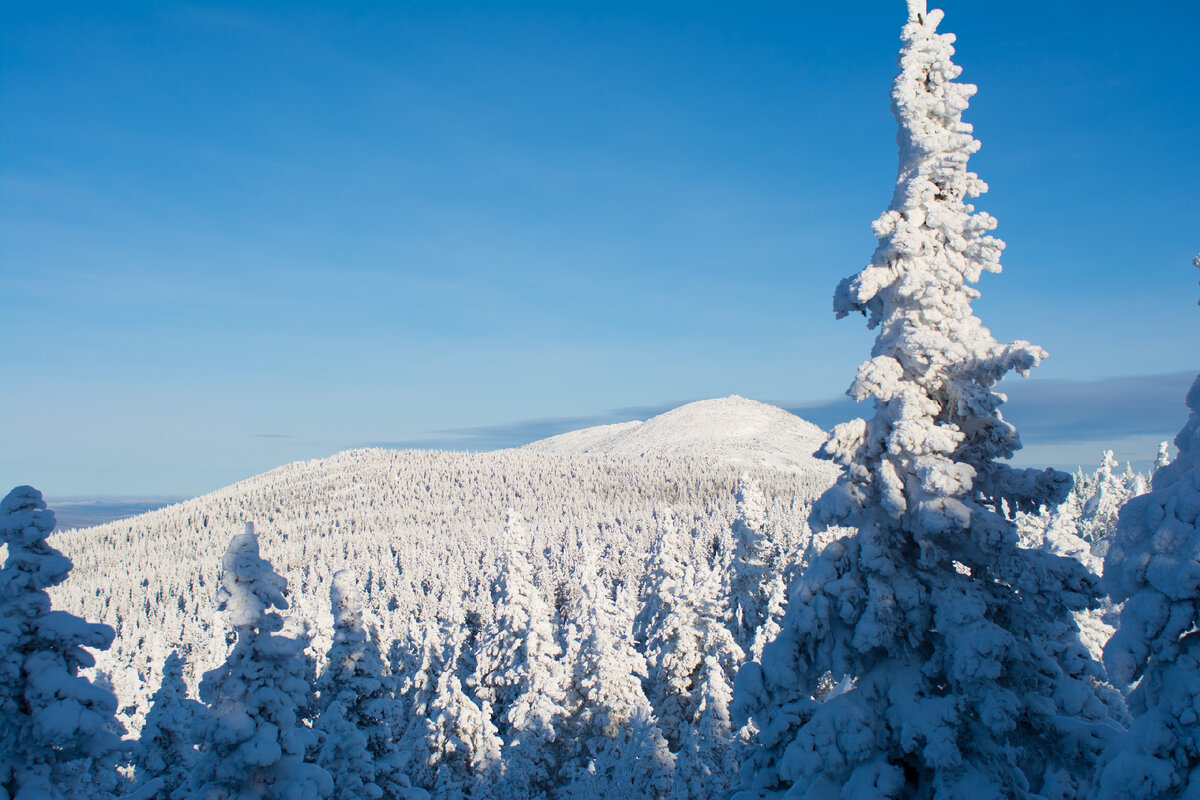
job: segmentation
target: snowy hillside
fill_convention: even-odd
[[[334,629],[329,600],[333,574],[354,569],[362,586],[364,614],[394,677],[407,683],[409,700],[421,706],[413,681],[418,673],[478,686],[484,633],[499,612],[498,581],[510,572],[515,528],[528,540],[530,581],[548,603],[556,641],[569,663],[597,657],[580,648],[602,633],[630,658],[654,665],[645,620],[655,619],[653,570],[664,540],[697,581],[693,593],[716,592],[709,604],[719,627],[728,624],[723,607],[764,608],[754,624],[739,610],[738,646],[750,652],[758,624],[770,624],[782,611],[782,572],[802,562],[813,543],[806,523],[810,503],[834,481],[834,469],[811,455],[825,434],[782,409],[736,397],[690,404],[645,422],[590,429],[548,439],[525,448],[483,454],[373,450],[346,451],[327,459],[294,463],[187,502],[94,528],[54,534],[54,543],[75,561],[70,581],[54,590],[55,606],[116,628],[115,646],[99,655],[97,668],[111,681],[131,733],[141,728],[170,651],[184,655],[183,679],[194,694],[201,674],[226,658],[228,629],[214,605],[222,552],[247,521],[255,522],[263,555],[288,582],[290,613],[312,636],[308,654],[318,666],[325,662]],[[729,595],[740,563],[757,570],[745,586],[774,585],[775,598]],[[589,688],[572,684],[563,688],[567,711],[582,709]],[[414,749],[433,748],[433,732],[417,727]],[[653,669],[634,665],[630,674],[646,673],[647,696],[655,698]],[[433,781],[437,763],[413,775],[417,783]],[[741,661],[729,656],[722,681],[731,681]],[[575,767],[586,773],[587,754],[576,754]],[[502,708],[492,704],[493,718],[503,731]],[[677,748],[679,737],[667,729],[665,741]],[[571,736],[588,742],[586,731]]]
[[[527,445],[525,449],[557,453],[604,453],[631,456],[647,454],[700,456],[742,467],[759,467],[835,476],[836,468],[829,462],[814,458],[814,452],[825,441],[826,433],[816,426],[778,407],[734,395],[724,398],[693,402],[643,422],[630,422],[594,427],[555,436]]]

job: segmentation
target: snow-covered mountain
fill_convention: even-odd
[[[642,422],[635,421],[588,428],[555,436],[526,445],[525,449],[555,453],[603,453],[630,456],[653,454],[668,456],[683,455],[713,459],[737,466],[751,466],[833,476],[837,470],[831,463],[814,457],[814,452],[825,441],[826,433],[815,425],[778,407],[734,395],[724,398],[693,402]]]
[[[329,594],[333,573],[349,567],[362,584],[366,616],[393,670],[399,675],[421,663],[421,652],[448,646],[458,653],[464,683],[475,659],[473,638],[494,614],[494,588],[508,546],[506,523],[514,514],[529,537],[533,581],[554,608],[554,624],[565,652],[570,650],[568,630],[585,631],[592,622],[575,617],[587,592],[617,603],[607,624],[632,647],[632,621],[644,608],[647,570],[665,530],[684,532],[697,565],[728,571],[738,546],[733,533],[739,514],[739,475],[749,472],[761,497],[757,523],[770,545],[761,560],[777,571],[798,561],[811,542],[806,520],[811,501],[833,482],[835,470],[811,454],[825,437],[820,429],[777,407],[735,397],[691,403],[645,422],[595,428],[555,437],[519,449],[478,454],[420,451],[352,450],[324,459],[292,463],[201,497],[107,525],[54,534],[55,544],[75,561],[69,581],[54,589],[55,606],[116,628],[117,642],[97,659],[121,700],[125,725],[139,729],[168,654],[177,649],[187,658],[183,676],[193,693],[202,673],[224,660],[228,633],[213,603],[222,551],[248,520],[256,524],[263,554],[287,581],[292,614],[311,630],[311,657],[322,664],[332,636]]]

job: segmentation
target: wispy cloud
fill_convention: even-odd
[[[395,449],[437,449],[483,451],[515,447],[562,433],[595,426],[646,419],[674,408],[679,404],[670,405],[621,408],[603,414],[586,416],[542,418],[493,425],[444,429],[436,431],[428,437],[417,439],[367,442],[365,446]]]
[[[1004,388],[1010,399],[1004,408],[1005,417],[1016,426],[1027,443],[1051,444],[1095,440],[1105,440],[1144,435],[1172,437],[1188,417],[1184,397],[1196,374],[1190,371],[1155,375],[1131,376],[1089,381],[1037,380],[1005,382]]]
[[[1121,448],[1136,465],[1153,457],[1153,448],[1145,444],[1172,438],[1185,421],[1187,412],[1183,399],[1195,375],[1190,371],[1083,381],[1015,379],[1002,385],[1009,398],[1003,409],[1006,418],[1016,426],[1026,447],[1018,462],[1064,466],[1092,463],[1105,447]],[[419,439],[368,442],[364,445],[397,449],[436,449],[484,451],[515,447],[547,437],[592,426],[648,419],[683,403],[627,407],[596,415],[532,419],[488,426],[441,429]],[[776,403],[789,411],[825,429],[851,418],[871,414],[870,407],[844,397],[801,403]]]

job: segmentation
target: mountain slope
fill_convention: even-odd
[[[262,554],[287,581],[290,612],[312,636],[310,654],[320,665],[331,643],[330,589],[333,573],[352,568],[362,588],[364,614],[389,667],[413,703],[421,702],[421,664],[437,664],[469,688],[480,633],[496,617],[495,588],[513,545],[506,520],[514,517],[529,539],[530,581],[552,612],[552,636],[565,654],[562,667],[572,670],[597,620],[632,653],[631,625],[646,599],[648,570],[666,530],[684,534],[691,569],[729,570],[739,551],[732,532],[739,517],[739,474],[749,472],[761,490],[761,521],[776,574],[800,562],[814,540],[806,525],[809,505],[834,480],[831,466],[811,457],[823,436],[817,428],[778,408],[737,397],[691,404],[644,422],[588,429],[515,449],[488,453],[352,450],[324,459],[293,463],[189,501],[105,525],[55,534],[54,543],[76,564],[67,582],[53,591],[54,606],[116,628],[114,648],[97,655],[97,669],[105,673],[122,703],[121,718],[133,733],[140,729],[167,655],[176,649],[186,658],[185,679],[194,692],[201,674],[225,659],[230,635],[214,604],[222,551],[247,520],[256,524]],[[417,750],[425,746],[424,727],[418,727]]]

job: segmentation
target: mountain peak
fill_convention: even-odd
[[[820,428],[781,408],[736,395],[692,402],[642,422],[637,421],[593,427],[552,437],[527,445],[526,449],[556,453],[611,453],[632,456],[654,453],[705,456],[736,465],[759,466],[796,471],[836,472],[836,466],[813,456],[827,436]]]

